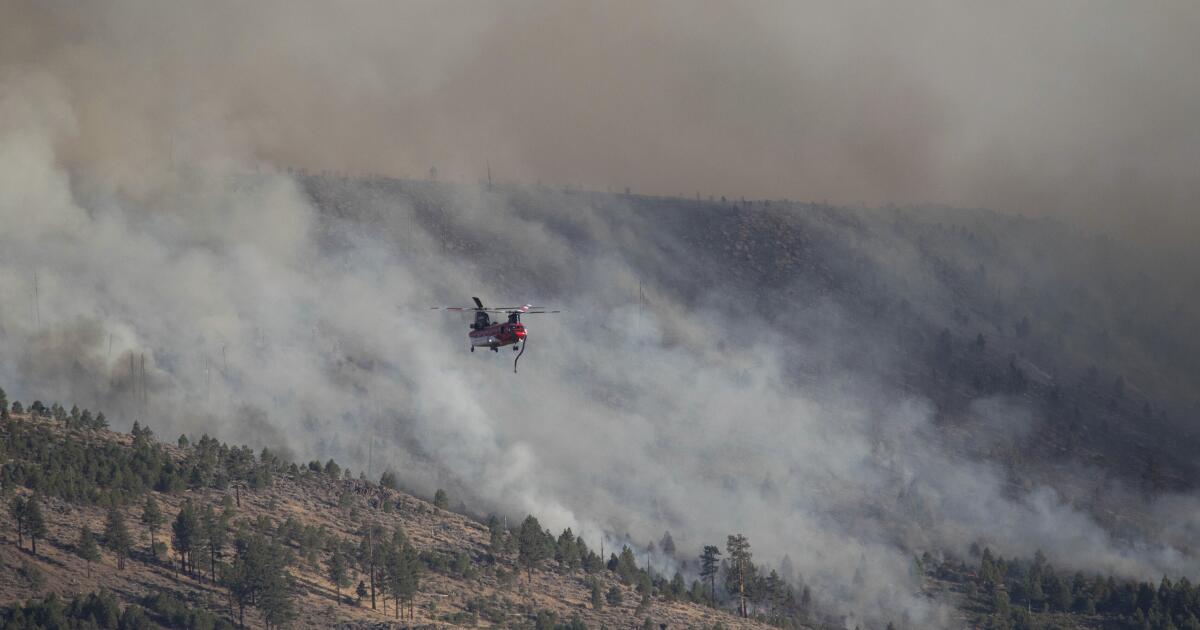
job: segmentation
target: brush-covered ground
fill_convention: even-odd
[[[282,609],[273,626],[300,628],[412,626],[519,627],[651,627],[734,628],[767,627],[763,620],[746,619],[692,601],[662,578],[621,567],[610,570],[591,550],[558,562],[554,545],[564,538],[543,531],[542,559],[526,563],[520,550],[539,541],[529,526],[507,531],[493,521],[492,527],[378,483],[350,478],[334,464],[300,466],[207,439],[172,445],[157,442],[146,428],[129,435],[38,414],[14,413],[0,424],[0,462],[5,508],[0,525],[0,605],[8,607],[8,623],[16,628],[13,606],[55,594],[66,610],[72,596],[103,592],[115,596],[117,606],[148,607],[147,621],[172,627],[209,627],[241,621],[252,627],[268,626],[273,610]],[[238,583],[234,571],[246,568],[249,544],[265,549],[265,569],[284,573],[287,603],[273,602],[269,586]],[[32,552],[29,522],[19,534],[15,505],[35,497],[44,527]],[[175,530],[180,513],[189,501],[196,515],[191,539],[192,566],[181,570],[182,545]],[[105,539],[113,508],[123,519],[130,538],[123,569],[118,557],[121,546]],[[142,522],[147,497],[157,503],[164,519],[153,534],[158,549],[152,552],[149,527]],[[100,557],[88,563],[80,538],[84,527],[94,533]],[[378,549],[375,607],[371,603],[368,549]],[[337,553],[345,566],[344,587],[336,588],[330,577]],[[206,532],[212,522],[226,531],[219,545],[210,545]],[[80,600],[74,609],[104,609],[104,602]],[[416,588],[392,580],[390,566],[401,579],[415,575]],[[155,609],[188,608],[211,613],[157,613]],[[412,565],[403,569],[404,547],[409,549]],[[366,596],[355,594],[361,581]]]

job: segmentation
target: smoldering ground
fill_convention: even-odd
[[[1048,198],[1073,213],[1096,198],[1086,186],[1140,158],[1149,183],[1120,191],[1175,213],[1193,189],[1163,163],[1195,149],[1185,133],[1173,135],[1165,153],[1114,154],[1066,188],[990,141],[1013,130],[999,114],[972,128],[980,108],[950,97],[889,48],[914,26],[900,20],[897,35],[881,27],[887,9],[821,35],[817,20],[790,19],[806,37],[784,38],[757,11],[694,16],[668,4],[650,17],[640,9],[582,10],[608,28],[580,27],[573,8],[540,7],[534,28],[486,10],[461,19],[431,5],[333,16],[315,7],[190,10],[120,2],[98,8],[6,4],[0,80],[0,350],[0,373],[11,398],[58,400],[106,410],[120,427],[142,418],[163,436],[203,432],[366,468],[368,435],[375,472],[389,465],[419,491],[447,485],[476,509],[537,514],[548,527],[571,526],[594,542],[602,534],[648,541],[668,528],[688,553],[738,530],[748,535],[760,560],[789,554],[824,605],[873,620],[906,615],[917,626],[944,621],[945,612],[918,596],[909,566],[913,549],[960,551],[981,538],[1006,555],[1044,550],[1056,564],[1147,577],[1198,573],[1182,542],[1196,528],[1194,499],[1174,496],[1151,507],[1181,522],[1156,536],[1120,541],[1049,486],[1013,495],[993,464],[960,458],[932,426],[930,404],[888,386],[871,371],[842,370],[846,348],[871,352],[882,366],[901,359],[847,329],[836,303],[813,309],[806,323],[823,340],[802,346],[812,362],[834,367],[801,387],[787,372],[793,340],[712,294],[684,301],[668,287],[638,285],[644,276],[685,278],[713,271],[661,251],[641,251],[631,224],[565,197],[555,213],[534,212],[504,197],[462,186],[445,209],[451,234],[475,231],[522,255],[515,269],[458,255],[443,233],[422,228],[405,198],[351,185],[334,197],[354,208],[355,218],[333,221],[320,213],[282,164],[364,171],[422,171],[433,161],[447,174],[480,176],[478,155],[492,155],[507,177],[594,181],[674,192],[704,183],[754,194],[883,200],[906,195],[1038,207]],[[465,300],[485,287],[505,289],[487,299],[558,299],[567,316],[529,321],[534,338],[518,379],[507,371],[509,358],[464,353],[462,322],[431,317],[425,305]],[[1002,114],[1032,124],[1016,150],[1037,156],[1043,129],[1080,98],[1068,93],[1044,115],[1002,99]],[[1132,22],[1171,35],[1178,24],[1107,8],[1087,23]],[[1047,78],[1027,60],[1001,64],[1017,91]],[[768,35],[764,46],[705,49],[740,28]],[[1022,416],[1008,401],[980,401],[980,425]],[[553,42],[571,41],[580,32],[577,57],[532,63]],[[1082,133],[1045,142],[1090,155],[1100,141]],[[593,76],[605,76],[626,99],[598,100]],[[964,154],[994,157],[981,171],[951,168]],[[1114,120],[1118,108],[1097,97],[1096,126]],[[1145,137],[1164,138],[1173,120],[1170,106]],[[883,108],[868,95],[878,85],[905,109]],[[583,250],[567,234],[584,232],[608,247]],[[1164,57],[1183,56],[1189,44],[1168,36]],[[651,54],[643,43],[662,31],[666,54]],[[834,61],[811,66],[793,44]],[[428,23],[457,36],[427,38]],[[922,48],[907,54],[952,63]],[[1010,50],[1010,41],[988,40],[991,50]],[[804,78],[780,81],[777,66]],[[808,103],[799,113],[777,103]],[[984,81],[960,67],[961,80]]]

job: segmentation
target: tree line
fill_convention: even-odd
[[[1103,619],[1108,626],[1138,630],[1200,630],[1200,585],[1194,585],[1185,577],[1173,580],[1165,576],[1157,583],[1122,579],[1079,571],[1072,573],[1057,570],[1039,550],[1032,559],[1003,558],[987,548],[972,547],[972,554],[980,558],[976,568],[951,558],[936,563],[928,553],[916,562],[924,571],[940,578],[964,583],[968,601],[979,612],[983,625],[989,629],[1012,630],[1041,627],[1040,615],[1068,614]]]

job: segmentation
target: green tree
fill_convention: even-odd
[[[591,603],[593,610],[602,610],[604,601],[602,590],[598,581],[593,580],[591,583]]]
[[[42,513],[39,500],[35,496],[29,498],[26,503],[25,528],[31,540],[33,556],[37,556],[37,543],[39,538],[44,538],[48,532],[44,516]]]
[[[140,521],[146,527],[149,534],[151,552],[154,559],[157,560],[157,551],[155,543],[155,536],[158,529],[164,523],[164,518],[158,503],[152,494],[148,494],[144,503]]]
[[[223,554],[228,538],[228,523],[223,514],[218,516],[211,505],[207,505],[200,519],[201,534],[203,538],[203,546],[207,549],[210,560],[210,579],[216,582],[216,567]]]
[[[706,544],[700,557],[701,566],[700,575],[702,580],[707,579],[710,587],[709,592],[709,601],[715,604],[715,579],[718,572],[721,552],[718,547]]]
[[[636,559],[631,549],[627,546],[623,546],[622,550],[618,558],[616,572],[623,583],[628,584],[633,584],[638,581],[640,570],[637,566]]]
[[[418,592],[421,572],[421,563],[419,555],[415,548],[406,542],[398,546],[397,557],[397,565],[395,569],[395,580],[392,593],[398,602],[407,602],[409,609],[409,620],[415,618],[413,607],[416,593]]]
[[[131,538],[122,515],[116,507],[111,507],[107,513],[104,535],[104,545],[117,556],[118,563],[118,569],[123,570],[125,566],[125,560],[129,552],[131,544]]]
[[[574,535],[570,528],[566,528],[560,535],[556,543],[555,555],[555,559],[563,565],[571,569],[578,568],[580,564],[579,548]]]
[[[181,569],[184,572],[190,574],[194,568],[194,562],[193,553],[199,545],[201,536],[199,522],[192,501],[188,498],[181,507],[172,525],[172,544],[179,556]]]
[[[81,528],[79,540],[76,548],[78,556],[87,562],[87,576],[90,577],[90,571],[92,563],[100,560],[100,553],[94,535],[86,525]]]
[[[674,599],[678,599],[683,597],[686,595],[687,589],[686,583],[682,575],[679,571],[676,571],[670,582],[670,591]]]
[[[234,541],[234,554],[231,562],[222,570],[222,583],[229,589],[230,599],[237,605],[239,625],[244,627],[245,607],[252,605],[257,606],[262,613],[264,625],[269,628],[286,626],[295,615],[291,580],[285,563],[286,555],[282,546],[278,541],[269,541],[259,534],[242,534]]]
[[[328,563],[328,577],[335,587],[335,591],[338,604],[341,605],[340,589],[349,585],[349,581],[347,565],[343,552],[340,545],[335,544]]]
[[[541,529],[540,524],[534,516],[528,515],[522,524],[518,533],[518,562],[526,568],[529,581],[531,582],[532,570],[538,566],[549,554],[547,549],[546,536],[545,532]]]
[[[660,541],[659,547],[664,555],[669,558],[674,557],[676,550],[676,546],[672,537],[669,531],[665,531],[663,536]]]
[[[444,490],[439,488],[435,493],[433,500],[434,506],[441,509],[448,509],[449,503],[448,495]]]
[[[739,599],[739,612],[742,617],[749,616],[746,604],[747,594],[747,585],[752,584],[755,573],[749,541],[741,534],[728,536],[726,548],[730,562],[726,574],[726,589],[732,595],[737,595]]]
[[[341,467],[331,458],[325,464],[323,472],[332,479],[337,480],[341,475]]]
[[[362,531],[362,538],[358,549],[357,558],[363,572],[367,574],[370,587],[370,594],[372,611],[376,609],[376,598],[378,569],[383,559],[382,528],[375,526],[369,526]]]
[[[611,606],[620,606],[623,601],[623,593],[619,586],[613,585],[607,592],[605,598],[607,603]]]
[[[264,625],[266,629],[286,627],[296,616],[295,608],[292,591],[292,581],[289,575],[284,571],[280,571],[270,577],[262,589],[259,597],[256,601],[263,615]]]
[[[6,392],[0,387],[0,420],[9,420],[9,407]]]
[[[379,484],[384,487],[392,490],[398,489],[398,483],[396,475],[393,471],[387,469],[381,476]]]
[[[10,504],[10,513],[13,518],[18,536],[18,548],[23,547],[23,540],[26,529],[28,506],[26,499],[20,496],[16,496]]]

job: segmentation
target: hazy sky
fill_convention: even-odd
[[[67,154],[78,160],[102,160],[133,189],[173,148],[210,143],[215,134],[250,156],[277,164],[419,176],[436,164],[445,178],[481,179],[490,159],[495,177],[671,194],[787,198],[845,203],[935,202],[1016,212],[1083,215],[1108,229],[1181,236],[1200,199],[1200,72],[1200,5],[1190,2],[921,2],[917,3],[671,2],[361,2],[338,6],[320,2],[79,3],[3,1],[0,29],[0,61],[7,71],[21,66],[53,73],[69,93],[80,120]]]

